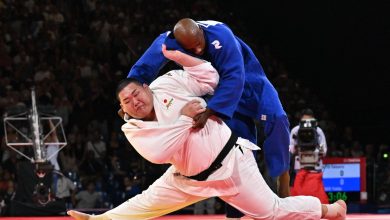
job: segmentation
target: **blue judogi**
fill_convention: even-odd
[[[241,39],[234,35],[230,28],[226,25],[220,22],[214,21],[198,21],[199,27],[203,29],[206,42],[205,52],[200,58],[210,61],[214,67],[218,70],[220,76],[220,80],[214,95],[208,101],[207,106],[218,114],[237,135],[257,143],[256,133],[256,128],[253,119],[260,119],[264,124],[264,130],[266,137],[263,147],[270,176],[274,177],[278,176],[289,169],[289,124],[288,119],[280,101],[277,92],[266,76],[260,63],[251,49]],[[164,57],[161,50],[161,44],[166,44],[168,49],[176,49],[188,53],[182,49],[174,38],[172,33],[168,31],[158,36],[152,44],[135,64],[130,71],[127,77],[133,77],[144,83],[150,84],[157,76],[160,70],[169,60]]]

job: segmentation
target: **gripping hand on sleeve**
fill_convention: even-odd
[[[194,121],[193,128],[203,128],[207,121],[210,116],[214,115],[215,112],[212,110],[208,108],[206,108],[206,110],[204,112],[200,113],[193,118]]]

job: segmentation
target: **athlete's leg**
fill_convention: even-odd
[[[267,185],[260,173],[252,153],[250,150],[244,149],[244,155],[242,158],[238,158],[237,165],[232,177],[235,181],[235,183],[238,188],[239,194],[220,198],[227,202],[247,215],[256,219],[320,219],[321,215],[321,204],[318,198],[307,196],[300,196],[283,198],[279,198]]]
[[[255,124],[253,119],[247,116],[242,115],[238,113],[235,113],[232,119],[224,121],[228,126],[237,136],[250,140],[252,143],[257,144],[257,133]],[[244,215],[243,213],[226,203],[225,205],[226,217],[232,219],[237,219],[243,217]],[[256,151],[253,151],[253,154],[256,155]],[[253,188],[257,188],[257,186],[253,186]]]
[[[263,146],[266,163],[267,172],[272,179],[278,183],[277,186],[278,186],[277,193],[280,197],[285,197],[290,195],[290,179],[289,170],[290,160],[289,145],[290,137],[289,124],[288,119],[286,115],[272,116],[274,117],[269,116],[266,121],[261,121],[264,125],[264,129],[265,139]]]
[[[164,175],[157,180],[146,190],[118,206],[100,215],[90,216],[89,220],[124,219],[122,220],[133,219],[133,220],[140,219],[149,219],[154,218],[173,212],[206,198],[189,195],[177,189],[171,184],[174,178],[173,174],[171,172],[167,171]],[[75,216],[80,216],[79,213],[71,212],[70,215]],[[84,219],[82,215],[79,219]]]

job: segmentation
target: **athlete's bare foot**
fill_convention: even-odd
[[[68,210],[70,211],[67,211],[67,214],[71,216],[73,218],[77,220],[89,220],[90,215],[80,212],[72,210]]]
[[[330,205],[326,205],[327,207],[327,212],[324,217],[325,218],[331,220],[345,220],[346,218],[347,205],[346,204],[344,200],[339,200]]]
[[[340,207],[337,213],[337,218],[336,216],[335,220],[345,220],[346,218],[347,205],[346,204],[344,200],[339,200],[335,202],[337,203],[336,204]]]

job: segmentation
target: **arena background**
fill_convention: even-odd
[[[119,130],[121,121],[116,114],[118,105],[114,96],[115,83],[126,76],[130,67],[159,33],[171,29],[178,19],[188,17],[198,20],[214,19],[227,23],[233,31],[251,46],[263,65],[270,80],[276,86],[292,126],[297,124],[299,111],[306,107],[312,108],[325,132],[329,147],[329,156],[341,156],[346,157],[367,156],[367,180],[368,202],[361,210],[372,212],[388,212],[390,204],[389,160],[383,156],[390,153],[388,129],[388,117],[389,73],[390,25],[389,4],[385,1],[330,1],[322,2],[302,1],[298,2],[278,1],[206,1],[172,0],[154,1],[148,0],[126,1],[28,1],[24,2],[0,0],[0,108],[2,114],[15,105],[30,105],[29,86],[35,85],[39,104],[53,107],[63,119],[69,146],[60,152],[59,162],[63,173],[72,179],[77,185],[77,191],[82,191],[89,181],[95,181],[97,190],[104,199],[91,210],[105,210],[122,201],[127,196],[122,179],[128,176],[141,191],[164,171],[165,166],[156,166],[146,162],[132,149]],[[11,196],[7,191],[13,183],[18,184],[16,165],[22,158],[13,159],[4,143],[4,131],[0,128],[2,137],[1,164],[1,198],[4,202],[1,211],[1,215],[8,216]],[[101,165],[89,160],[84,150],[93,139],[95,130],[107,150]],[[65,159],[75,158],[76,164],[66,164]],[[216,212],[220,214],[224,211],[219,207]],[[89,165],[96,166],[90,170]],[[105,21],[105,26],[99,26]],[[182,212],[188,213],[191,209]]]
[[[245,22],[246,29],[254,34],[243,37],[250,38],[254,35],[261,40],[261,43],[270,45],[274,54],[282,59],[289,71],[291,77],[300,79],[318,95],[327,105],[327,109],[332,110],[332,115],[340,124],[353,126],[361,141],[380,143],[383,139],[389,142],[387,127],[390,120],[386,120],[387,111],[384,107],[383,95],[389,94],[389,79],[390,65],[388,61],[387,51],[390,47],[390,26],[388,10],[389,4],[382,1],[361,1],[357,2],[349,1],[329,1],[321,2],[301,1],[297,2],[279,1],[265,1],[258,4],[243,4],[239,1],[232,1],[230,8]]]

